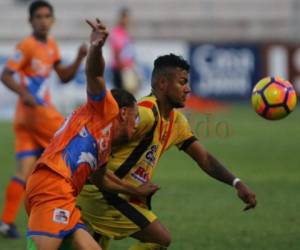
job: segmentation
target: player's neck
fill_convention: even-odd
[[[166,96],[159,94],[161,93],[154,91],[156,90],[152,90],[152,94],[156,97],[158,106],[161,116],[165,118],[165,119],[169,119],[171,111],[173,110],[173,107],[170,103],[165,97]]]
[[[169,105],[171,104],[166,100],[162,99],[157,99],[157,102],[158,106],[161,116],[165,118],[165,119],[169,119],[171,111],[173,110],[173,106]]]
[[[46,43],[47,41],[48,36],[46,35],[42,35],[35,32],[33,32],[33,37],[34,35],[35,39],[41,42]]]

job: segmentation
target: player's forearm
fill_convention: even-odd
[[[231,173],[216,159],[213,156],[208,153],[206,159],[202,162],[198,163],[201,168],[209,175],[214,178],[227,184],[232,185],[233,179],[234,181],[235,176]]]
[[[1,80],[6,87],[14,92],[19,95],[22,95],[26,90],[14,80],[13,76],[13,72],[11,72],[6,69],[5,69],[2,74],[1,76]]]
[[[124,181],[123,181],[117,177],[112,173],[108,171],[107,171],[103,179],[102,185],[104,185],[101,187],[107,191],[110,191],[118,193],[121,193],[133,196],[137,196],[140,195],[138,188],[137,188],[130,184]]]
[[[234,175],[229,172],[220,162],[216,159],[197,141],[195,141],[184,151],[195,160],[202,170],[203,170],[212,177],[218,180],[228,184],[231,185],[234,179]]]
[[[60,78],[63,83],[66,83],[73,79],[79,68],[83,58],[77,57],[76,58],[72,64],[65,66],[62,65],[58,66],[57,72]]]
[[[89,49],[89,50],[86,63],[86,74],[90,76],[95,78],[98,77],[103,77],[104,69],[105,67],[105,63],[102,52],[102,48],[100,45],[94,46],[96,45],[91,45]]]
[[[89,94],[94,95],[98,95],[102,93],[105,89],[106,87],[105,80],[103,76],[104,66],[105,66],[104,59],[102,53],[101,47],[92,45],[90,48],[87,59],[86,66],[87,86],[87,90]]]

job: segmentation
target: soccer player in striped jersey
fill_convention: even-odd
[[[186,118],[177,108],[183,108],[187,96],[191,91],[188,83],[189,65],[184,59],[173,54],[158,57],[155,61],[152,76],[152,94],[144,98],[138,103],[139,109],[140,122],[131,141],[126,145],[120,147],[113,152],[107,166],[118,177],[134,185],[139,186],[151,180],[153,176],[158,162],[162,154],[173,145],[174,145],[194,159],[201,169],[214,178],[229,185],[233,185],[237,192],[239,197],[246,205],[245,210],[256,207],[255,194],[240,180],[231,173],[213,156],[205,149],[193,134]],[[83,218],[93,232],[103,249],[108,249],[109,239],[119,239],[130,236],[138,240],[129,250],[165,249],[170,245],[171,239],[170,234],[151,210],[150,197],[146,199],[138,199],[132,196],[107,192],[101,192],[94,186],[90,184],[85,186],[78,199],[78,203],[82,210]]]

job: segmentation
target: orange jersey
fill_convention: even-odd
[[[48,81],[49,74],[53,68],[53,66],[61,60],[60,53],[57,44],[53,38],[48,38],[46,43],[39,41],[32,35],[30,35],[22,40],[16,47],[15,55],[7,60],[6,68],[12,71],[18,73],[14,75],[17,82],[23,86],[35,97],[37,102],[40,104],[48,103],[50,99]]]
[[[62,127],[57,132],[51,142],[38,162],[36,166],[47,166],[57,173],[66,178],[71,180],[78,194],[92,171],[105,164],[108,160],[111,150],[111,133],[113,124],[113,120],[119,112],[119,108],[110,91],[105,91],[99,96],[89,96],[87,103],[76,110],[66,120]]]
[[[50,102],[49,84],[49,77],[54,65],[60,61],[60,53],[57,45],[53,38],[48,38],[46,42],[42,42],[38,40],[31,34],[17,44],[15,54],[7,61],[6,68],[13,72],[15,80],[22,86],[28,90],[30,94],[34,96],[39,105],[35,107],[29,107],[19,100],[17,104],[14,122],[14,126],[16,137],[16,155],[17,159],[21,159],[25,157],[32,156],[38,157],[44,148],[49,144],[50,140],[55,132],[61,125],[64,119]]]

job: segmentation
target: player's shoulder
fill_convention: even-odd
[[[27,36],[21,39],[17,44],[17,46],[18,48],[29,49],[33,48],[35,45],[35,40],[33,36],[32,35],[28,35],[30,36]]]
[[[143,123],[143,122],[147,123],[151,122],[151,123],[155,121],[155,117],[156,119],[154,112],[153,114],[153,110],[149,108],[144,106],[139,106],[138,104],[138,111],[140,119],[140,122]]]
[[[154,123],[158,118],[158,110],[155,105],[156,105],[153,98],[149,97],[143,97],[142,99],[138,101],[138,109],[140,121],[138,126],[137,131],[145,131],[151,128]]]
[[[188,123],[188,120],[185,115],[181,110],[175,109],[173,110],[174,114],[174,122],[177,123]]]
[[[149,96],[146,96],[142,98],[138,101],[138,105],[141,106],[151,109],[152,109],[156,106],[157,106],[156,100],[155,96],[151,95],[147,95]]]
[[[140,116],[145,116],[154,120],[157,118],[159,112],[158,111],[157,102],[156,104],[156,99],[154,96],[150,95],[145,97],[144,97],[138,102],[139,112]]]

